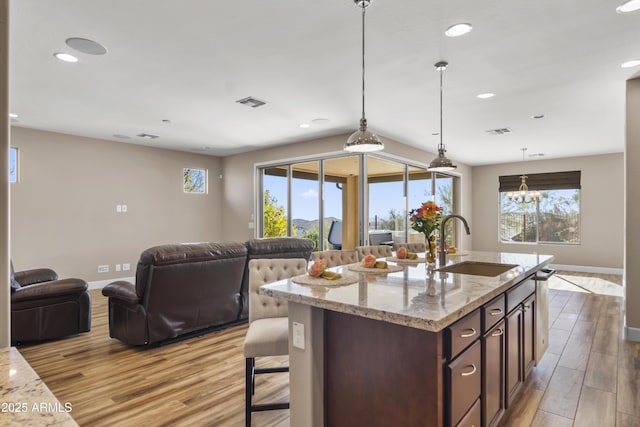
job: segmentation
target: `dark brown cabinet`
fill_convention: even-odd
[[[536,363],[535,356],[535,347],[536,343],[535,330],[535,319],[536,307],[535,309],[536,302],[535,295],[532,295],[523,302],[523,361],[524,379],[526,379]]]
[[[453,361],[447,365],[446,372],[447,381],[450,385],[449,406],[449,425],[454,426],[460,425],[458,424],[472,408],[479,399],[481,394],[481,376],[482,372],[481,363],[481,343],[476,338],[476,342]]]
[[[505,407],[508,408],[526,377],[535,364],[535,280],[530,277],[514,287],[506,293],[508,313],[506,317],[506,328],[505,387]]]
[[[505,409],[504,399],[505,399],[504,389],[505,369],[505,322],[504,317],[499,323],[483,335],[482,340],[482,415],[482,425],[487,427],[497,425]]]

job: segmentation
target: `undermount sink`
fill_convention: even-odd
[[[513,264],[508,264],[492,263],[473,261],[465,261],[436,269],[435,271],[444,272],[448,272],[458,274],[465,274],[483,276],[492,277],[497,276],[517,266]]]

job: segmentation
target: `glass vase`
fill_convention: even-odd
[[[436,262],[436,252],[435,235],[428,235],[425,242],[426,250],[425,256],[427,264],[431,266],[435,266]]]

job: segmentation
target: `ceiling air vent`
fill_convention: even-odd
[[[513,131],[509,128],[499,128],[497,129],[486,130],[485,132],[489,134],[496,135],[500,135],[510,133]]]
[[[267,104],[267,102],[259,100],[255,98],[251,97],[246,97],[246,98],[238,100],[235,102],[254,108],[260,107],[266,104]]]
[[[156,139],[160,136],[151,134],[143,133],[141,133],[136,135],[138,137],[148,139]]]

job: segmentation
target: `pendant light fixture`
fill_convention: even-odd
[[[449,64],[444,61],[439,61],[434,66],[436,70],[440,72],[440,142],[438,148],[438,157],[431,162],[428,168],[429,171],[441,172],[454,170],[458,167],[452,163],[452,161],[447,158],[445,154],[446,150],[443,143],[443,91],[443,73]]]
[[[507,197],[511,200],[515,200],[516,202],[525,203],[533,202],[539,200],[540,196],[540,191],[529,191],[528,187],[526,183],[527,176],[523,174],[520,176],[521,180],[521,184],[517,192],[507,192]],[[528,148],[522,148],[523,156],[523,163],[525,160],[525,153]]]
[[[362,8],[362,116],[360,120],[360,128],[350,136],[344,146],[344,150],[352,152],[369,152],[381,150],[385,147],[379,137],[367,129],[367,121],[365,115],[365,10],[370,5],[372,0],[354,0],[355,5]]]

